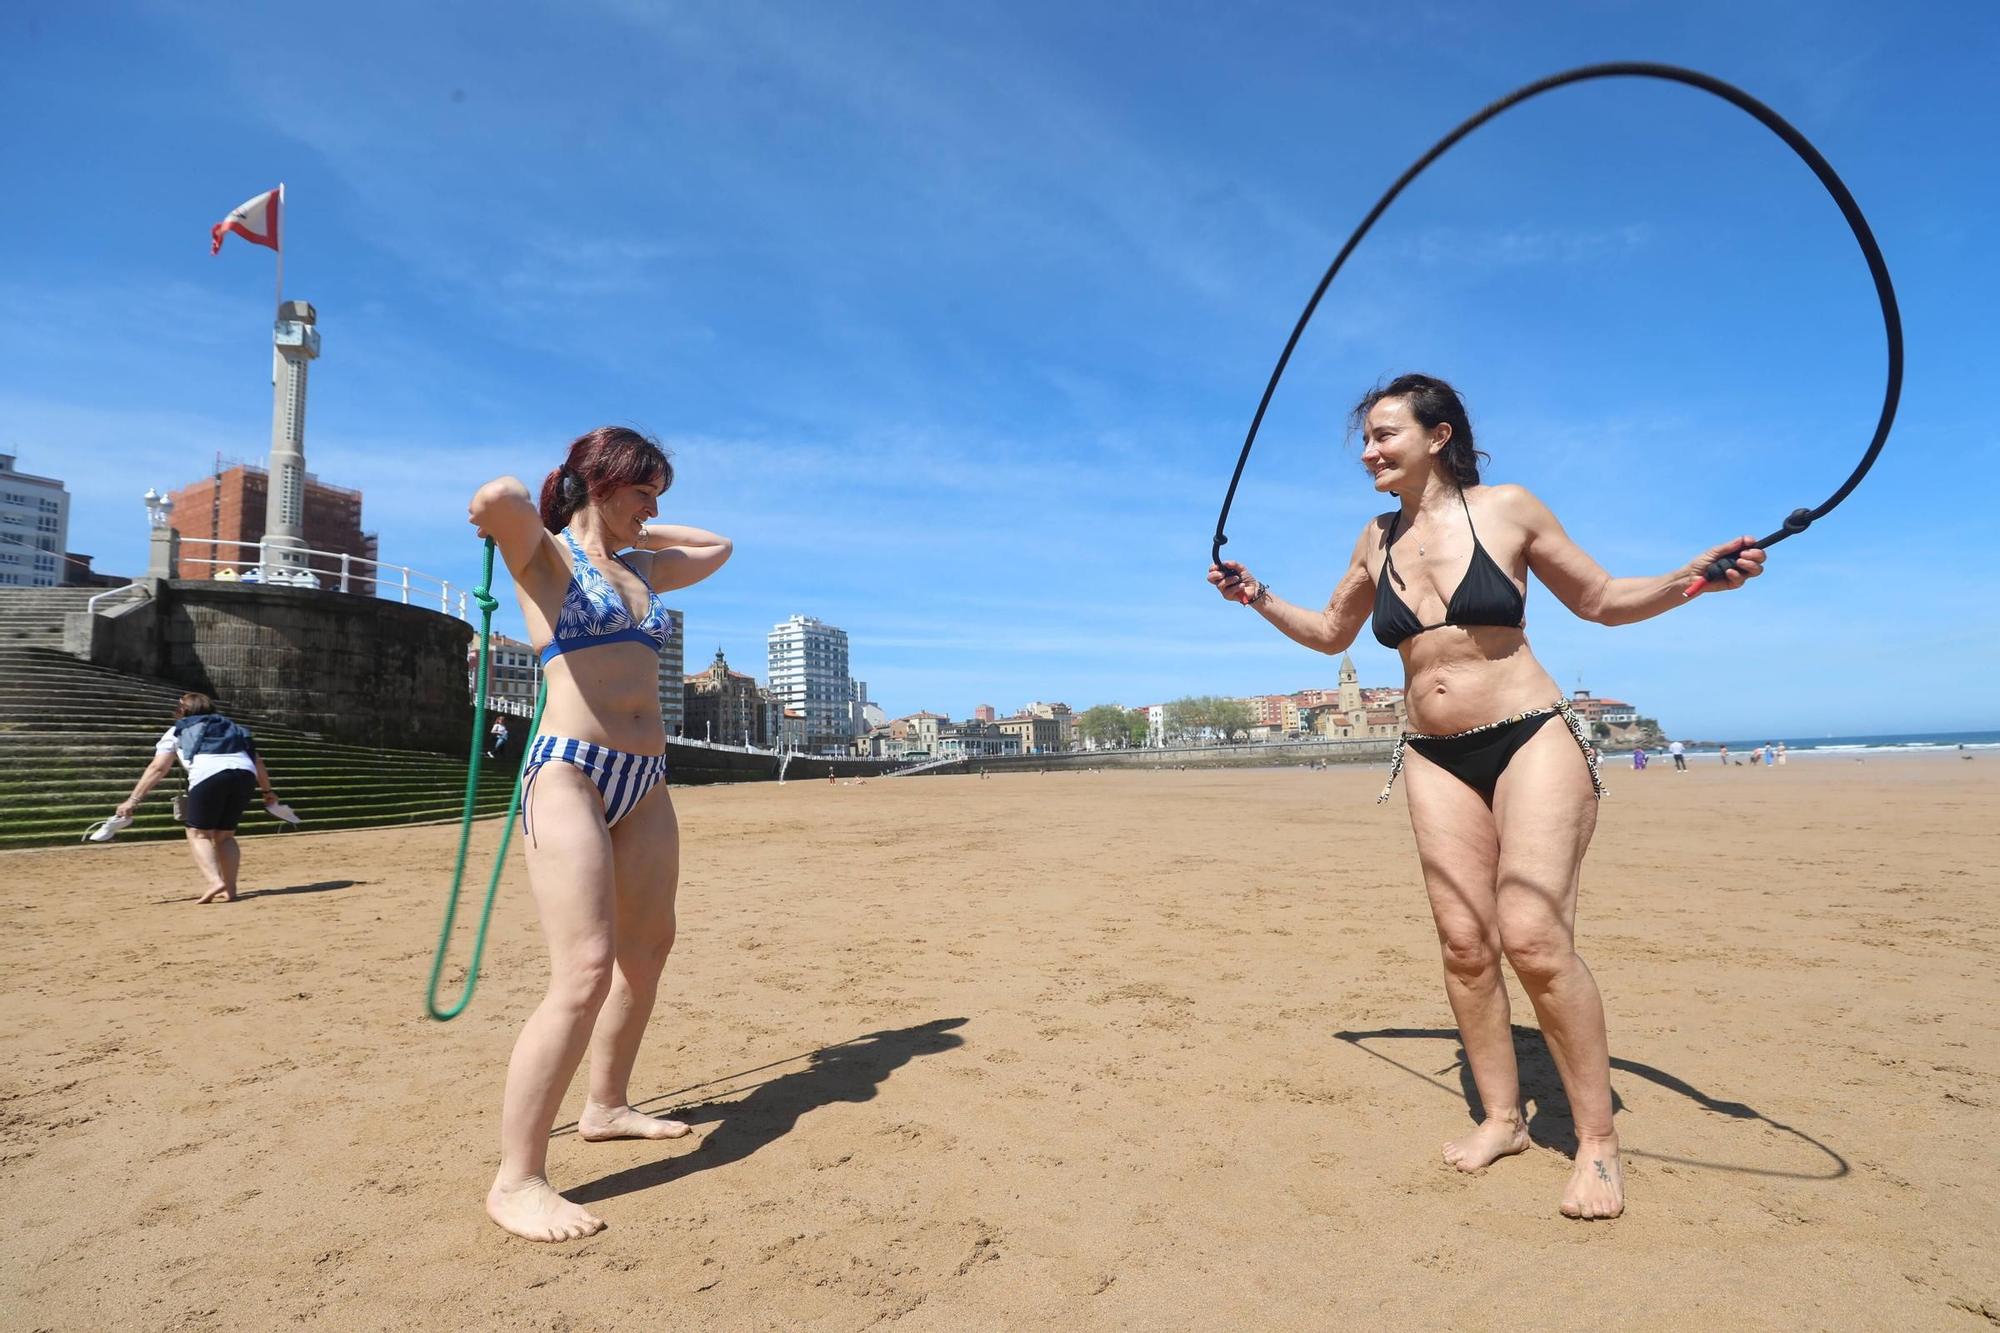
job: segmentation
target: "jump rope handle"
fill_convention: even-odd
[[[1211,555],[1211,563],[1216,567],[1226,569],[1221,552],[1222,546],[1226,544],[1229,539],[1222,532],[1218,531],[1213,540]]]
[[[1735,566],[1735,550],[1727,557],[1711,562],[1702,576],[1690,581],[1683,590],[1682,596],[1690,600],[1712,586],[1727,586],[1727,573]],[[1812,510],[1801,508],[1793,511],[1785,520],[1781,531],[1759,541],[1737,546],[1736,552],[1752,546],[1766,548],[1807,529],[1816,517]]]

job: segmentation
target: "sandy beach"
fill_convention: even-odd
[[[680,935],[635,1084],[697,1131],[679,1142],[587,1145],[559,1127],[551,1175],[611,1223],[589,1241],[549,1248],[511,1240],[484,1218],[506,1052],[543,983],[545,960],[518,857],[506,880],[479,997],[458,1022],[428,1022],[420,1003],[457,831],[449,828],[272,837],[246,844],[244,901],[202,909],[180,844],[1,855],[0,1176],[11,1234],[0,1261],[0,1324],[9,1329],[782,1329],[1518,1327],[1986,1329],[2000,1323],[2000,894],[2000,760],[1932,757],[1636,773],[1616,762],[1584,882],[1579,938],[1607,1000],[1631,1211],[1608,1225],[1558,1217],[1571,1126],[1519,987],[1514,1012],[1536,1148],[1474,1178],[1441,1166],[1438,1144],[1468,1123],[1466,1090],[1401,797],[1379,809],[1380,768],[1031,775],[677,789],[686,846]]]

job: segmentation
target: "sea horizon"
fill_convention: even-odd
[[[1790,754],[1832,753],[1851,754],[2000,749],[2000,730],[1940,732],[1809,736],[1805,737],[1778,735],[1755,739],[1691,740],[1669,736],[1668,740],[1681,739],[1689,754],[1714,754],[1724,744],[1735,754],[1768,744],[1783,744]],[[1605,748],[1614,751],[1630,751],[1634,746],[1613,744]]]

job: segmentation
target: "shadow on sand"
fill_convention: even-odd
[[[581,1205],[600,1201],[739,1162],[791,1131],[806,1113],[838,1102],[868,1102],[892,1072],[916,1057],[961,1047],[964,1039],[951,1030],[966,1024],[965,1018],[946,1018],[911,1027],[871,1033],[778,1062],[650,1099],[639,1108],[697,1125],[713,1122],[716,1126],[702,1137],[697,1151],[622,1170],[564,1191],[565,1196]],[[745,1088],[732,1087],[694,1104],[675,1104],[672,1099],[687,1093],[729,1084],[796,1061],[805,1060],[805,1068],[779,1074]],[[555,1135],[575,1132],[572,1124],[557,1128]]]
[[[1372,1030],[1336,1032],[1333,1036],[1442,1090],[1462,1096],[1474,1121],[1483,1118],[1483,1109],[1456,1029],[1385,1028]],[[1703,1169],[1789,1179],[1828,1180],[1848,1175],[1852,1168],[1845,1158],[1809,1134],[1765,1116],[1746,1104],[1715,1098],[1672,1074],[1638,1062],[1613,1056],[1610,1062],[1613,1071],[1635,1075],[1692,1101],[1703,1110],[1729,1118],[1760,1122],[1810,1145],[1834,1164],[1831,1172],[1802,1172],[1711,1162],[1621,1147],[1623,1155]],[[1552,1055],[1540,1030],[1514,1025],[1512,1030],[1523,1099],[1529,1108],[1528,1131],[1533,1142],[1573,1157],[1577,1146],[1572,1114]],[[1454,1062],[1432,1076],[1364,1044],[1372,1040],[1425,1040],[1454,1042]],[[1460,1085],[1455,1089],[1438,1077],[1457,1071]],[[1625,1108],[1613,1086],[1614,1114]]]
[[[235,901],[239,903],[261,897],[329,892],[348,888],[368,882],[342,879],[265,889],[239,889]],[[200,887],[183,892],[177,892],[169,896],[153,900],[155,905],[171,905],[195,902],[205,890]]]
[[[275,899],[286,893],[331,893],[336,889],[351,889],[356,885],[367,885],[365,879],[323,879],[315,885],[287,885],[282,889],[247,889],[235,896],[238,903],[252,899]]]
[[[238,900],[243,901],[260,897],[317,893],[341,890],[365,882],[348,879],[340,879],[276,888],[239,891]]]

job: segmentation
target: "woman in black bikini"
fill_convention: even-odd
[[[1401,774],[1443,958],[1448,994],[1485,1116],[1473,1132],[1444,1146],[1445,1162],[1470,1172],[1528,1147],[1500,957],[1510,961],[1535,1009],[1573,1111],[1579,1150],[1560,1208],[1570,1218],[1615,1218],[1624,1206],[1601,997],[1572,942],[1580,864],[1593,831],[1601,788],[1594,751],[1554,680],[1532,655],[1524,634],[1525,578],[1530,571],[1574,614],[1596,623],[1624,625],[1658,615],[1684,603],[1683,590],[1714,561],[1734,556],[1727,589],[1761,573],[1765,554],[1747,537],[1724,543],[1669,574],[1615,579],[1570,540],[1550,510],[1518,485],[1481,486],[1471,426],[1455,389],[1426,375],[1404,375],[1369,393],[1352,413],[1376,491],[1395,494],[1400,508],[1370,522],[1355,544],[1349,566],[1323,611],[1284,602],[1236,561],[1210,567],[1208,578],[1224,597],[1253,607],[1290,639],[1331,655],[1347,650],[1370,615],[1377,639],[1403,656],[1411,732],[1398,742],[1383,800]]]

